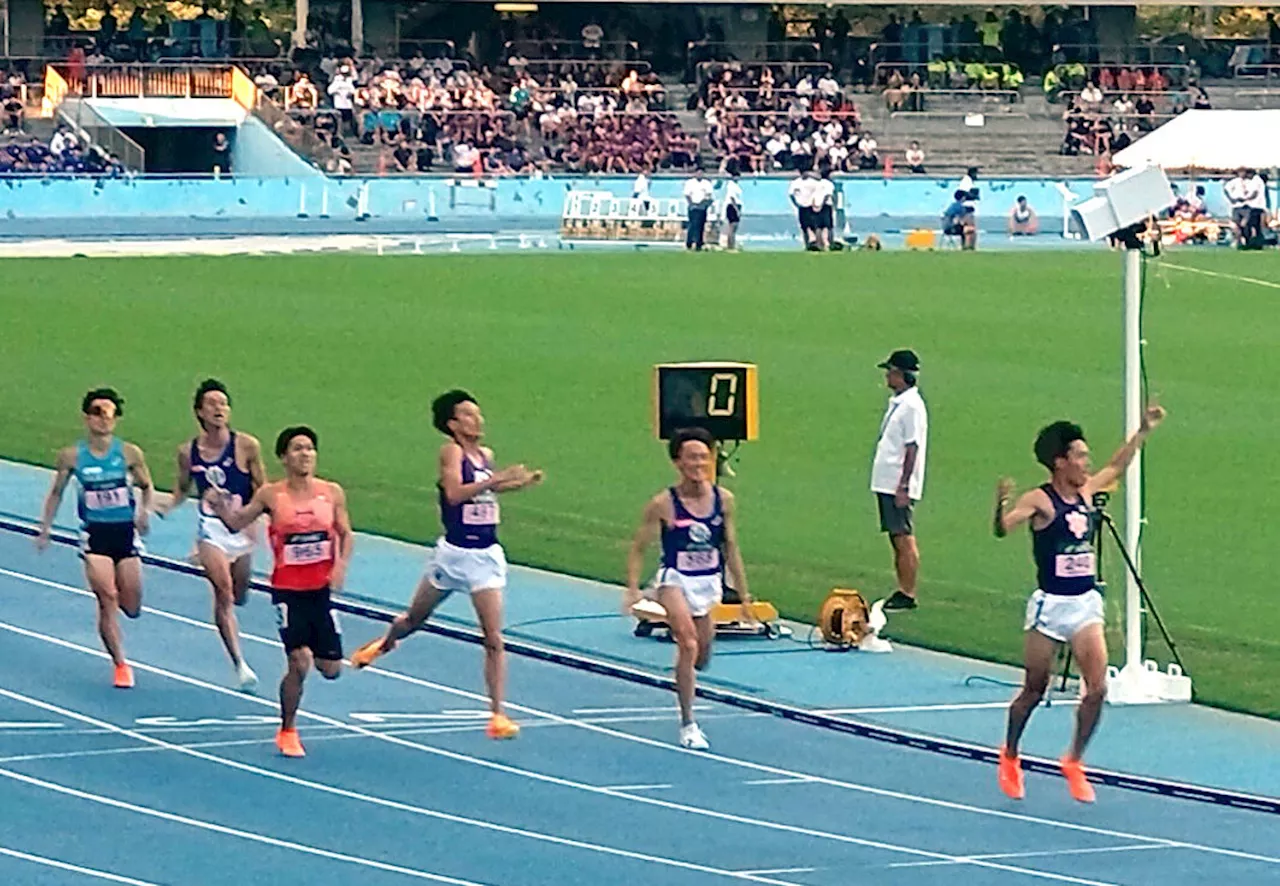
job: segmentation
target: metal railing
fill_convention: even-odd
[[[1135,43],[1116,46],[1097,44],[1056,44],[1046,58],[1037,52],[1032,54],[1047,64],[1072,63],[1118,65],[1187,65],[1188,55],[1184,46],[1152,43]],[[933,43],[923,40],[916,42],[877,42],[870,45],[868,63],[872,66],[882,63],[902,64],[924,66],[935,53],[930,53]],[[981,43],[957,43],[944,40],[941,54],[944,58],[958,61],[983,60],[1000,61],[1017,52],[1008,47],[991,46]]]
[[[441,58],[457,59],[456,44],[450,39],[432,39],[398,38],[396,42],[396,52],[399,59],[406,60],[412,57],[414,53],[420,52],[425,59]]]
[[[594,45],[583,39],[574,40],[556,39],[519,39],[506,42],[503,47],[503,60],[509,59],[513,55],[536,55],[541,57],[572,58],[574,53],[585,52],[589,58],[594,54],[602,60],[621,61],[639,60],[640,54],[640,46],[636,41],[618,40],[611,41],[605,40],[595,41]],[[567,56],[562,50],[569,50]]]
[[[727,70],[758,71],[766,67],[771,69],[788,79],[803,73],[831,73],[834,69],[829,62],[817,61],[749,62],[703,61],[696,65],[696,79],[699,84],[707,83],[716,79],[720,73]]]
[[[214,52],[208,55],[202,54],[206,43],[200,35],[195,35],[131,38],[126,26],[115,32],[110,43],[100,47],[101,31],[74,31],[65,36],[11,36],[9,43],[8,55],[37,58],[46,61],[65,61],[71,49],[77,46],[87,49],[91,46],[97,46],[109,55],[115,47],[126,47],[129,54],[164,61],[188,62],[198,59],[216,60],[248,57],[262,50],[270,51],[273,46],[276,54],[272,58],[281,58],[286,54],[284,43],[280,39],[258,40],[243,38],[220,37],[212,41]]]
[[[689,41],[686,45],[686,65],[696,62],[714,61],[731,62],[811,62],[820,61],[822,57],[820,45],[816,42],[804,40],[754,42],[750,41]]]
[[[144,173],[146,169],[146,150],[83,101],[72,99],[62,103],[57,111],[58,117],[89,142],[97,145],[120,161],[127,169]]]
[[[526,59],[522,65],[528,70],[538,69],[553,70],[560,68],[602,68],[620,70],[632,70],[646,74],[652,71],[652,66],[648,61],[640,60],[635,61],[606,59],[563,58]]]
[[[130,65],[78,66],[61,63],[50,66],[66,81],[69,94],[92,98],[228,98],[232,96],[232,74],[230,65]]]

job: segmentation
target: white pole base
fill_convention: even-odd
[[[1148,660],[1138,667],[1127,666],[1122,669],[1109,667],[1107,673],[1107,702],[1116,705],[1178,703],[1189,703],[1192,698],[1192,685],[1191,678],[1183,674],[1179,665],[1170,663],[1166,671],[1160,671],[1154,660]]]

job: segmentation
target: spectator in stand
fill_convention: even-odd
[[[976,222],[972,206],[968,202],[968,195],[966,191],[958,190],[953,194],[954,200],[946,209],[943,216],[943,231],[945,235],[959,238],[963,249],[972,249],[976,247]]]
[[[1137,100],[1134,110],[1137,116],[1136,127],[1141,132],[1149,132],[1155,129],[1155,105],[1149,94],[1143,94]]]
[[[925,155],[918,141],[913,140],[908,147],[905,153],[905,159],[907,167],[912,174],[926,174],[926,170],[924,166]]]
[[[213,150],[212,169],[216,172],[230,174],[231,170],[231,147],[226,135],[222,132],[217,132],[214,137]]]
[[[294,83],[289,87],[286,93],[286,99],[288,106],[292,109],[303,111],[314,111],[318,108],[319,100],[319,94],[315,86],[309,79],[305,72],[301,72]]]
[[[1103,92],[1097,84],[1090,82],[1081,92],[1079,98],[1079,103],[1086,112],[1097,112],[1101,107],[1104,97]]]
[[[880,159],[878,155],[878,144],[870,132],[865,132],[857,143],[858,153],[857,165],[860,170],[874,170],[880,167]]]
[[[10,87],[5,87],[0,92],[0,111],[3,115],[3,135],[7,136],[22,133],[24,130],[25,110],[18,92]]]
[[[330,81],[327,92],[333,107],[340,115],[342,132],[353,135],[357,134],[354,115],[356,88],[352,68],[345,64],[338,68]]]
[[[1011,210],[1008,223],[1010,236],[1029,236],[1038,233],[1038,218],[1033,208],[1029,205],[1026,197],[1019,195],[1016,200],[1015,204]]]

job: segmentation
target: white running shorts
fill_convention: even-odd
[[[677,587],[681,590],[692,617],[701,617],[709,614],[713,607],[721,602],[723,594],[722,576],[718,574],[690,576],[671,568],[661,567],[644,593],[646,598],[660,603],[658,591],[662,587]]]
[[[504,550],[499,543],[485,548],[466,548],[453,545],[442,537],[437,540],[432,561],[428,568],[428,574],[431,584],[439,590],[448,592],[459,591],[470,593],[487,589],[502,589],[506,587],[508,567]]]
[[[1105,623],[1105,612],[1103,596],[1095,589],[1080,595],[1063,595],[1047,594],[1041,590],[1036,590],[1030,597],[1027,604],[1024,630],[1034,630],[1058,642],[1067,643],[1083,628],[1090,625]]]

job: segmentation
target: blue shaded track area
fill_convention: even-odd
[[[675,745],[674,699],[668,691],[521,656],[510,657],[510,712],[524,728],[518,741],[499,743],[486,739],[479,649],[473,644],[424,633],[410,638],[376,667],[327,683],[312,675],[299,724],[308,757],[289,761],[275,752],[275,681],[283,668],[272,608],[260,593],[239,611],[246,655],[263,680],[258,696],[239,694],[210,619],[211,597],[202,579],[148,567],[143,618],[124,622],[126,648],[138,680],[133,691],[114,690],[75,552],[59,545],[38,557],[25,537],[0,534],[0,647],[5,650],[0,692],[0,882],[26,884],[107,882],[157,884],[414,882],[508,884],[752,882],[782,884],[1068,883],[1259,883],[1280,881],[1280,827],[1275,816],[1104,787],[1092,808],[1076,805],[1059,778],[1030,774],[1026,802],[1004,801],[986,764],[868,740],[704,700],[698,717],[713,743],[711,753],[683,751]],[[348,615],[342,622],[348,650],[383,631],[379,622]]]

